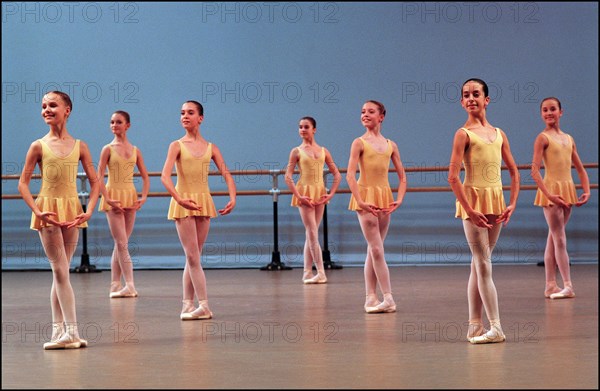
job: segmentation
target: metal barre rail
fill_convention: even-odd
[[[281,195],[292,195],[291,191],[278,189],[276,185],[269,190],[243,190],[237,191],[237,195],[245,196],[272,195],[275,193]],[[286,170],[280,169],[278,170],[243,170],[229,171],[233,176],[256,175],[269,175],[275,177],[285,174]],[[406,167],[404,171],[408,173],[415,172],[441,172],[448,171],[448,166],[433,166],[428,167]],[[435,192],[452,191],[450,187],[433,186],[429,187],[408,187],[406,192]],[[152,192],[147,195],[150,197],[167,197],[171,195],[167,192]],[[2,199],[19,199],[22,197],[18,194],[2,194]],[[18,180],[21,176],[13,174],[11,175],[2,175],[2,180]],[[520,190],[537,190],[537,185],[521,185]],[[223,191],[211,191],[211,195],[216,196],[227,196],[229,192]],[[585,163],[583,168],[598,168],[598,163]],[[525,165],[517,165],[518,170],[530,169],[532,164]],[[161,177],[161,172],[148,172],[149,177]],[[220,171],[211,170],[208,175],[213,176],[220,175]],[[86,180],[85,173],[79,173],[78,178],[82,181]],[[337,192],[342,193],[350,193],[350,189],[338,189]],[[34,174],[31,179],[41,179],[41,174]],[[347,168],[339,168],[340,173],[347,173]],[[598,184],[590,184],[590,187],[594,189],[598,188]],[[330,174],[328,170],[324,170],[324,176]],[[134,173],[134,177],[139,177],[140,173]],[[504,190],[508,190],[510,186],[504,186]],[[389,172],[396,172],[396,169],[390,169]],[[502,166],[501,169],[506,170],[507,166]],[[581,188],[581,185],[576,185],[577,189]],[[294,171],[294,174],[299,174],[299,171]],[[176,172],[171,174],[176,177]]]
[[[272,177],[273,184],[271,190],[240,190],[235,193],[240,196],[254,196],[271,195],[273,199],[273,214],[274,242],[271,262],[260,270],[288,270],[292,268],[282,263],[278,246],[278,213],[277,204],[279,195],[292,195],[291,191],[278,189],[278,177],[286,173],[285,169],[271,170],[242,170],[230,171],[231,175],[237,176],[250,175],[268,175]],[[327,222],[327,205],[325,205],[323,219],[323,234],[324,248],[322,249],[324,266],[329,269],[339,269],[343,267],[331,261],[328,245]],[[95,266],[89,264],[89,255],[87,251],[87,228],[82,228],[83,248],[80,267],[72,270],[76,272],[95,272]],[[81,189],[78,194],[82,202],[82,206],[85,210],[89,194],[87,190],[87,178],[85,173],[78,173],[78,178],[81,183]],[[406,192],[448,192],[453,190],[448,186],[428,186],[424,187],[408,187]],[[441,172],[448,171],[448,166],[436,166],[434,167],[405,167],[405,173],[420,172]],[[150,192],[147,197],[170,197],[169,192]],[[2,200],[21,199],[20,194],[2,194]],[[21,175],[2,175],[2,180],[18,180]],[[211,196],[229,196],[228,191],[211,191]],[[537,185],[521,185],[520,190],[537,190]],[[598,168],[598,163],[585,163],[583,168]],[[518,170],[531,169],[531,164],[517,166]],[[149,177],[161,177],[161,172],[149,172]],[[338,189],[337,193],[343,194],[350,193],[350,189]],[[220,171],[212,170],[208,172],[210,176],[220,175]],[[340,173],[347,173],[347,168],[339,168]],[[590,188],[597,189],[599,184],[590,184]],[[36,174],[31,177],[39,180],[42,175]],[[324,170],[324,177],[330,174],[329,170]],[[504,186],[503,190],[509,190],[511,186]],[[507,166],[502,166],[501,170],[507,170]],[[581,185],[577,183],[576,188],[581,189]],[[397,172],[394,168],[388,172]],[[138,172],[133,176],[141,176]],[[294,174],[299,174],[299,171],[294,171]],[[391,190],[397,193],[397,188]],[[176,177],[176,172],[171,174]]]

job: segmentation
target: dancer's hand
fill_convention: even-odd
[[[562,197],[563,196],[557,195],[550,195],[552,196],[548,197],[549,201],[556,205],[561,207],[564,208],[568,208],[571,206],[570,205],[566,203]]]
[[[334,196],[329,194],[328,194],[324,194],[326,195],[321,196],[319,200],[313,204],[316,205],[314,206],[325,204]]]
[[[89,211],[88,212],[82,213],[76,216],[74,220],[67,222],[63,223],[62,226],[68,229],[70,228],[77,227],[87,221],[91,218],[92,213],[93,212]]]
[[[236,202],[234,201],[229,201],[224,208],[219,210],[219,214],[224,215],[231,213],[231,212],[234,208],[236,204]]]
[[[392,213],[398,209],[402,203],[402,201],[393,201],[387,208],[383,208],[381,211],[386,215],[388,215]]]
[[[374,216],[378,216],[378,215],[382,210],[383,209],[374,205],[365,203],[363,202],[359,202],[359,207],[364,211],[366,211],[374,215]]]
[[[302,196],[298,197],[298,200],[301,205],[306,206],[312,208],[314,208],[315,204],[311,198],[307,196]]]
[[[588,201],[590,197],[590,193],[583,193],[579,198],[575,205],[578,207],[588,202]]]
[[[121,202],[118,200],[111,199],[105,198],[105,202],[112,207],[112,209],[118,212],[119,213],[123,213],[125,208],[121,207]]]
[[[136,200],[132,206],[123,208],[123,209],[128,210],[135,210],[135,211],[139,210],[146,201],[148,199],[144,198],[139,198],[141,199]]]
[[[490,229],[492,228],[492,226],[488,221],[487,217],[483,214],[479,212],[475,211],[471,212],[473,213],[469,213],[469,218],[473,224],[474,224],[479,227]],[[499,219],[496,221],[499,221],[500,217]]]
[[[196,204],[196,202],[192,199],[181,199],[179,202],[180,205],[185,208],[191,210],[197,211],[201,211],[202,209],[202,207]]]
[[[512,214],[514,211],[515,207],[511,205],[509,206],[508,206],[496,220],[496,223],[505,223],[502,225],[506,226],[508,223]]]
[[[36,217],[41,220],[47,223],[48,224],[58,226],[63,226],[63,223],[60,222],[53,218],[57,216],[58,215],[54,212],[41,212],[38,214],[36,214]]]

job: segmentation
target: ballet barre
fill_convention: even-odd
[[[278,198],[282,195],[292,195],[291,190],[283,190],[279,188],[279,176],[285,175],[286,169],[272,169],[270,170],[240,170],[230,171],[232,176],[270,176],[272,188],[267,190],[240,190],[236,191],[236,196],[271,196],[273,204],[273,249],[270,263],[260,268],[262,270],[288,270],[293,269],[281,261],[278,240]],[[82,228],[82,253],[80,266],[71,270],[72,272],[81,273],[99,272],[94,265],[90,264],[87,249],[87,228]],[[323,246],[322,251],[324,266],[328,269],[340,269],[343,267],[332,262],[328,246],[327,217],[327,205],[325,205],[323,219]],[[87,202],[89,196],[86,173],[78,173],[77,177],[80,184],[78,194],[84,213],[87,209]],[[451,186],[424,186],[422,187],[408,187],[406,192],[452,192]],[[436,166],[434,167],[405,167],[405,173],[422,172],[448,172],[449,166]],[[147,197],[172,197],[168,192],[150,192]],[[2,200],[22,199],[20,194],[2,194]],[[211,196],[229,196],[228,191],[211,191]],[[18,180],[20,175],[2,175],[2,180]],[[537,185],[521,185],[520,190],[537,190]],[[584,163],[584,168],[598,169],[598,163]],[[531,164],[517,165],[518,170],[531,170]],[[351,193],[350,189],[339,188],[336,193],[344,194]],[[161,172],[148,172],[149,177],[161,177]],[[216,170],[210,170],[208,176],[220,176],[220,172]],[[324,182],[327,183],[327,176],[331,173],[325,168],[324,173]],[[31,179],[41,179],[41,174],[34,174]],[[597,189],[599,184],[590,184],[590,189]],[[347,173],[347,169],[339,168],[340,173]],[[509,190],[511,186],[503,186],[503,190]],[[581,184],[576,184],[576,189],[582,189]],[[502,166],[501,170],[507,170],[507,166]],[[139,177],[140,173],[134,173],[134,177]],[[393,192],[397,192],[396,188],[391,187]],[[293,174],[300,174],[296,169]],[[388,171],[395,172],[395,168]],[[176,172],[171,175],[176,177]]]

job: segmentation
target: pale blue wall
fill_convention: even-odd
[[[460,85],[469,77],[479,77],[489,82],[493,101],[488,110],[490,122],[507,132],[517,164],[530,163],[533,141],[543,125],[539,117],[540,98],[556,95],[564,102],[563,129],[574,136],[584,162],[598,162],[598,5],[594,3],[167,3],[2,2],[2,174],[19,174],[28,145],[48,131],[40,117],[40,98],[47,90],[62,89],[73,97],[74,110],[69,122],[69,132],[88,143],[95,159],[111,137],[108,124],[111,113],[119,108],[131,113],[130,140],[143,151],[149,171],[161,171],[169,142],[184,135],[178,119],[182,101],[196,99],[205,105],[204,137],[218,145],[232,170],[284,168],[290,149],[300,143],[296,121],[307,114],[318,119],[317,141],[328,148],[339,166],[346,167],[352,140],[363,132],[359,119],[361,104],[369,98],[384,101],[388,110],[382,133],[398,143],[405,166],[447,166],[454,132],[467,118],[458,101]],[[402,208],[394,215],[385,248],[390,264],[469,262],[461,223],[453,218],[454,197],[449,193],[409,193]],[[203,257],[204,267],[257,267],[270,263],[272,247],[272,208],[271,197],[238,197],[238,206],[232,215],[214,219]],[[130,245],[138,267],[183,267],[183,256],[173,223],[166,220],[167,198],[151,198],[139,213]],[[537,262],[542,256],[547,229],[540,209],[532,206],[534,191],[522,191],[514,217],[501,236],[495,258],[502,262]],[[2,200],[2,268],[48,268],[36,233],[28,229],[30,212],[21,200]],[[339,194],[329,206],[329,245],[334,260],[346,265],[361,265],[366,250],[355,215],[347,210],[349,194]],[[574,261],[598,261],[598,192],[594,190],[589,204],[575,211],[568,227],[569,251]],[[290,196],[282,196],[279,203],[279,242],[283,262],[300,268],[303,231],[296,209],[289,207]],[[94,214],[88,231],[91,261],[100,267],[108,266],[112,243],[104,215]],[[409,186],[446,186],[444,174],[409,174]],[[238,178],[238,189],[270,189],[269,178]],[[2,181],[2,194],[16,194],[16,181]],[[212,190],[225,190],[223,182],[215,177],[211,183]],[[165,191],[158,178],[153,178],[151,191]],[[522,184],[534,184],[527,172],[523,172]],[[597,169],[588,170],[593,183],[597,183]],[[217,207],[225,205],[225,198],[217,197]]]

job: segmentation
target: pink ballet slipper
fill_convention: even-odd
[[[115,292],[111,292],[109,296],[111,298],[131,298],[138,297],[138,292],[136,291],[130,291],[128,287],[125,287],[119,291]]]
[[[182,313],[179,318],[182,320],[197,320],[212,319],[213,314],[208,307],[207,303],[200,303],[198,308],[191,312]]]
[[[319,273],[313,277],[312,278],[303,280],[303,283],[306,284],[323,284],[327,283],[327,278],[325,274],[323,273]]]
[[[574,298],[575,294],[572,288],[568,287],[563,288],[560,292],[554,293],[550,295],[550,299],[557,299]]]
[[[396,312],[396,305],[391,295],[384,295],[384,300],[376,306],[368,307],[365,308],[366,312],[371,314],[372,313],[389,313]]]

